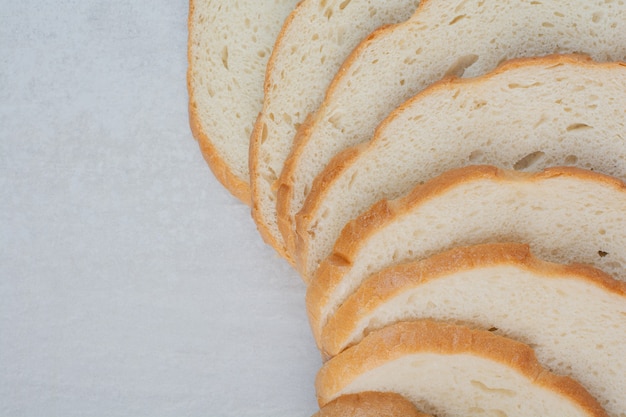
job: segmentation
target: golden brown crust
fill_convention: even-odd
[[[428,417],[429,415],[419,412],[411,402],[400,395],[395,393],[377,392],[370,391],[361,393],[344,395],[330,402],[312,417]]]
[[[326,363],[317,375],[315,385],[319,403],[322,407],[337,397],[346,386],[364,373],[407,355],[423,353],[431,353],[443,355],[470,354],[496,362],[515,370],[539,387],[562,395],[576,403],[591,416],[608,416],[601,406],[581,385],[571,378],[553,374],[539,364],[532,349],[525,344],[481,330],[475,330],[465,327],[427,320],[397,323],[370,334],[360,343],[338,355]]]
[[[278,215],[281,219],[281,232],[287,241],[291,242],[292,246],[286,245],[290,253],[300,253],[306,250],[306,238],[303,243],[300,238],[294,236],[298,229],[298,221],[290,216],[292,202],[294,197],[294,172],[296,171],[310,137],[312,128],[320,118],[320,110],[324,108],[325,104],[334,93],[342,79],[342,76],[373,41],[399,26],[412,24],[413,17],[407,21],[393,25],[388,25],[380,28],[372,33],[356,47],[343,64],[327,90],[326,97],[317,112],[308,118],[306,123],[299,130],[291,153],[278,180],[278,188],[280,192],[277,205]],[[549,64],[553,61],[562,60],[556,65],[570,62],[576,62],[592,64],[591,59],[583,55],[562,55],[555,54],[532,59]],[[495,69],[494,74],[526,65],[530,58],[518,58],[506,62]],[[323,193],[322,182],[333,181],[332,174],[324,174],[323,170],[320,175],[327,177],[318,181],[317,188],[314,180],[309,195]],[[354,155],[347,153],[340,158],[329,163],[330,169],[334,170],[350,163],[343,158],[354,159]],[[480,82],[475,80],[446,77],[440,83],[436,83],[434,88],[442,88],[447,84],[459,82]],[[413,16],[417,16],[421,11],[429,5],[430,1],[422,1]],[[309,208],[303,207],[302,212],[311,212],[315,203],[309,202]],[[305,206],[308,201],[319,201],[320,197],[305,198]],[[297,248],[293,246],[293,242],[298,242],[305,248]],[[409,104],[404,103],[401,108]],[[296,260],[297,265],[302,264]],[[421,96],[423,91],[416,96]]]
[[[555,177],[570,177],[594,182],[616,188],[619,192],[626,193],[626,184],[618,179],[610,176],[573,167],[553,167],[534,173],[500,169],[494,166],[476,165],[451,170],[415,188],[405,196],[396,200],[383,200],[375,204],[367,211],[345,226],[330,256],[320,264],[308,288],[306,296],[306,304],[312,329],[316,340],[321,340],[321,319],[320,312],[335,288],[352,265],[360,249],[367,243],[368,239],[386,225],[420,205],[454,187],[477,180],[486,179],[493,181],[510,182],[522,181],[529,182],[536,182]]]
[[[345,150],[333,158],[322,174],[314,180],[312,191],[310,192],[300,213],[295,216],[295,228],[292,227],[292,221],[289,214],[291,198],[286,195],[282,198],[279,198],[279,202],[283,205],[283,210],[279,210],[279,214],[284,227],[283,235],[287,235],[291,246],[290,251],[296,255],[296,263],[304,278],[308,282],[310,278],[306,269],[308,249],[309,245],[308,232],[311,219],[310,213],[314,204],[318,208],[316,203],[322,200],[316,200],[315,203],[310,202],[311,198],[315,198],[316,195],[321,195],[323,190],[334,182],[339,173],[344,170],[346,165],[352,163],[362,152],[366,145],[365,143]]]
[[[194,30],[193,23],[193,15],[195,7],[194,0],[189,0],[188,29],[188,35],[187,58],[188,63],[187,76],[187,88],[189,96],[189,102],[188,106],[189,114],[190,126],[192,134],[197,141],[204,158],[217,180],[237,198],[245,204],[250,205],[251,198],[250,191],[250,186],[247,179],[243,179],[236,175],[220,154],[217,149],[213,144],[208,133],[203,130],[199,120],[192,82],[193,62],[191,55],[191,34]]]
[[[290,213],[294,190],[294,183],[293,176],[311,133],[311,129],[320,113],[319,110],[309,115],[297,131],[292,149],[289,156],[285,162],[277,183],[277,189],[279,193],[277,197],[277,211],[281,224],[281,232],[288,242],[288,250],[296,258],[301,254],[297,246],[298,238],[295,234],[295,219],[291,219]],[[351,52],[341,66],[328,87],[320,109],[334,93],[343,75],[367,46],[383,33],[389,31],[393,28],[410,22],[412,18],[404,22],[384,25],[375,30],[359,43],[355,49]],[[430,0],[422,0],[413,15],[417,14]],[[301,263],[296,260],[296,266],[307,282],[307,274],[300,270]]]
[[[477,85],[508,71],[528,66],[537,66],[574,64],[594,68],[610,68],[618,66],[625,67],[626,63],[618,62],[597,63],[587,56],[578,54],[567,54],[563,55],[553,55],[512,59],[503,63],[494,70],[480,77],[468,78],[463,78],[452,76],[447,77],[426,88],[394,110],[377,128],[371,140],[347,149],[336,155],[314,181],[302,207],[295,220],[296,224],[295,231],[291,230],[291,222],[288,215],[291,196],[285,191],[278,201],[282,205],[278,215],[283,216],[283,235],[292,234],[291,241],[297,241],[293,236],[296,232],[299,237],[296,251],[295,247],[290,249],[291,253],[297,252],[305,259],[309,244],[307,233],[313,216],[318,210],[332,184],[337,181],[341,174],[363,155],[373,149],[382,138],[381,134],[390,123],[408,107],[428,95],[441,90],[451,89],[465,85]],[[291,186],[281,182],[281,186],[290,190]],[[297,161],[290,161],[290,165],[294,165]],[[296,168],[290,167],[292,171]]]
[[[354,327],[361,318],[370,314],[377,308],[399,294],[445,276],[468,269],[504,265],[510,265],[530,271],[547,279],[557,279],[566,277],[587,282],[626,299],[626,282],[617,281],[607,274],[595,268],[579,264],[565,265],[543,261],[533,256],[528,245],[516,243],[495,243],[455,248],[423,260],[390,267],[376,274],[360,285],[357,291],[347,299],[322,329],[321,343],[323,355],[328,358],[337,355],[343,345],[354,331]]]
[[[216,178],[229,192],[246,205],[250,205],[251,196],[249,184],[234,174],[231,168],[219,154],[217,150],[208,136],[202,129],[198,120],[195,104],[193,97],[190,92],[189,114],[191,131],[198,143],[202,154],[205,160]]]
[[[290,214],[293,189],[292,187],[294,182],[290,174],[294,171],[297,158],[293,154],[301,152],[298,145],[306,135],[313,120],[312,115],[308,115],[296,133],[294,140],[294,146],[292,152],[285,162],[277,183],[277,214],[279,229],[285,241],[288,252],[294,257],[296,265],[299,271],[302,263],[298,257],[303,253],[298,250],[297,237],[294,230]],[[302,273],[304,281],[308,281],[306,277]]]
[[[251,211],[252,217],[263,240],[275,249],[277,253],[295,267],[295,262],[287,250],[283,242],[279,242],[270,230],[264,217],[262,209],[258,205],[259,196],[257,188],[257,184],[255,179],[251,176]],[[249,163],[251,175],[258,175],[258,144],[251,139]],[[255,124],[253,133],[253,137],[263,135],[256,130],[262,130],[263,127],[259,120],[262,116],[260,114]]]
[[[260,208],[253,202],[260,199],[256,183],[259,177],[259,150],[264,139],[263,115],[266,104],[264,100],[263,108],[258,117],[254,125],[250,140],[249,166],[252,207],[252,216],[264,241],[271,246],[294,267],[296,266],[292,252],[288,250],[287,242],[283,236],[274,236],[270,230]],[[280,50],[285,38],[285,33],[299,11],[303,1],[300,1],[285,20],[278,35],[267,64],[264,85],[264,96],[268,96],[268,92],[271,87],[271,76],[274,72],[277,51]],[[271,186],[279,191],[280,187],[280,182],[278,181]],[[276,217],[280,234],[281,222],[280,217]],[[283,238],[282,243],[278,240]]]

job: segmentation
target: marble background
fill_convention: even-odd
[[[304,302],[305,288],[296,273],[262,242],[249,215],[249,209],[230,196],[212,176],[189,132],[185,78],[188,1],[59,0],[55,2],[27,1],[2,2],[0,20],[0,416],[310,416],[316,409],[313,379],[321,363],[306,321]]]

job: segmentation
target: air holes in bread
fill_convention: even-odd
[[[545,158],[545,153],[541,151],[537,151],[532,153],[531,153],[522,158],[514,164],[513,168],[518,171],[532,168],[539,163]]]
[[[540,82],[534,82],[536,83],[529,84],[509,83],[508,85],[509,89],[527,88],[538,87],[544,85]]]
[[[469,162],[474,163],[478,163],[482,161],[483,160],[484,152],[481,150],[475,150],[470,154],[468,158]]]
[[[351,189],[357,177],[358,171],[355,171],[351,176],[348,185],[348,189]]]
[[[343,116],[341,113],[336,113],[329,118],[329,122],[335,129],[340,130],[341,128],[340,123],[341,125],[341,120]]]
[[[514,397],[518,394],[516,392],[511,390],[499,388],[491,388],[487,386],[487,385],[480,381],[474,380],[472,380],[471,383],[473,386],[485,392],[490,393],[496,393],[505,396],[510,397]]]
[[[339,5],[339,9],[342,10],[343,10],[350,4],[351,0],[346,0],[344,1]]]
[[[452,25],[456,23],[462,19],[466,17],[466,15],[460,15],[458,16],[457,16],[449,22],[449,25]]]
[[[449,68],[446,73],[447,76],[454,76],[461,77],[467,69],[473,65],[479,58],[479,56],[474,54],[470,54],[461,57],[456,60]]]
[[[601,257],[602,258],[607,256],[608,254],[609,253],[601,250],[599,250],[598,253],[599,257]]]
[[[569,125],[566,129],[568,132],[578,130],[588,129],[592,129],[593,127],[588,125],[584,123],[576,123]]]
[[[221,58],[224,68],[228,70],[228,49],[225,45],[223,49],[222,48]]]
[[[595,12],[592,16],[592,22],[597,23],[601,21],[602,19],[602,13],[600,12]]]

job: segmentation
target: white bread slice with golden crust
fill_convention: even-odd
[[[536,174],[504,170],[491,166],[470,166],[449,171],[417,187],[404,197],[396,200],[382,200],[345,227],[330,256],[322,263],[307,290],[306,302],[309,318],[316,340],[320,340],[321,331],[329,319],[360,284],[373,274],[395,264],[422,259],[455,247],[498,242],[516,242],[529,244],[534,255],[549,262],[566,263],[582,263],[597,267],[620,281],[626,280],[626,184],[616,178],[573,167],[552,167]]]
[[[188,20],[188,60],[187,83],[189,98],[189,113],[191,130],[199,145],[204,157],[217,179],[236,197],[247,204],[250,204],[250,193],[248,163],[249,139],[257,116],[262,107],[263,93],[263,80],[267,63],[273,46],[284,20],[299,0],[260,1],[256,0],[226,1],[208,0],[202,1],[190,0]]]
[[[626,60],[626,2],[595,0],[551,1],[501,0],[425,0],[408,22],[376,31],[357,47],[343,66],[329,88],[325,99],[316,113],[300,128],[293,151],[287,160],[279,181],[278,216],[283,217],[295,228],[294,217],[300,210],[315,178],[322,172],[334,155],[347,148],[371,139],[377,126],[392,110],[429,85],[447,75],[474,77],[488,72],[507,59],[562,53],[581,53],[590,55],[596,61]]]
[[[389,393],[368,391],[370,392],[366,392],[350,394],[339,397],[322,407],[319,412],[311,417],[429,417],[429,415],[419,412],[411,402],[400,395],[395,393]]]
[[[280,232],[276,214],[276,182],[292,146],[297,129],[311,111],[315,111],[322,101],[326,90],[342,63],[363,38],[381,25],[405,21],[416,10],[419,0],[303,0],[288,17],[274,46],[266,74],[263,106],[250,140],[250,169],[254,219],[263,238],[286,258],[289,252]]]
[[[487,244],[453,249],[421,261],[402,264],[385,269],[363,283],[342,305],[323,328],[321,346],[326,356],[335,356],[347,347],[357,344],[366,334],[396,322],[418,319],[430,319],[460,324],[491,331],[532,346],[540,363],[554,372],[574,378],[593,395],[610,415],[617,417],[626,409],[626,398],[623,394],[626,386],[626,314],[626,282],[617,281],[597,269],[581,265],[565,265],[546,262],[532,256],[526,244]]]
[[[572,165],[626,179],[626,63],[597,63],[579,56],[556,55],[542,58],[527,58],[510,61],[485,76],[468,79],[448,79],[434,84],[396,110],[378,127],[372,140],[359,146],[348,149],[336,156],[316,180],[297,219],[298,267],[307,276],[315,267],[317,261],[329,255],[335,242],[346,223],[383,198],[397,198],[415,186],[447,170],[475,163],[495,165],[506,169],[537,170],[556,165]]]
[[[599,404],[581,385],[571,378],[551,373],[538,362],[532,349],[525,344],[482,330],[425,320],[394,324],[370,334],[360,343],[328,361],[317,374],[316,385],[318,401],[321,406],[342,395],[371,390],[395,392],[405,397],[423,411],[441,417],[492,416],[524,417],[555,416],[608,416]]]

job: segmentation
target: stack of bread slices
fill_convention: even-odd
[[[307,288],[306,304],[312,331],[325,362],[315,381],[321,416],[626,416],[626,12],[625,0],[377,0],[244,0],[190,0],[188,81],[191,128],[214,174],[238,198],[250,206],[261,237],[299,271]]]

